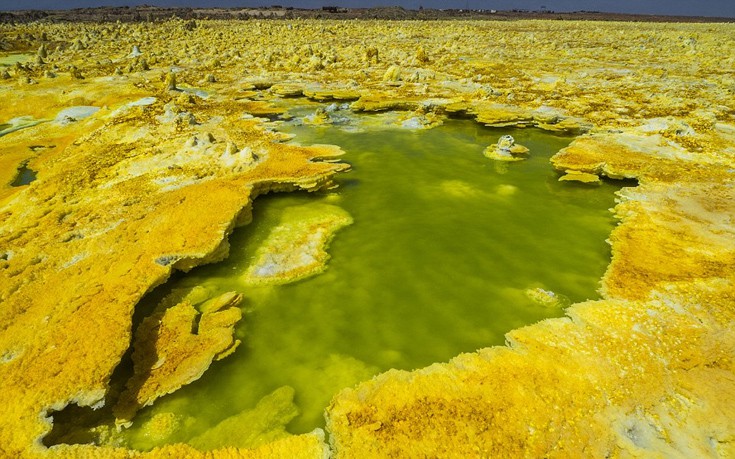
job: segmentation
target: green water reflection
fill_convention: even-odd
[[[139,426],[156,413],[173,412],[186,420],[168,441],[187,440],[229,416],[255,407],[260,399],[282,386],[292,386],[300,415],[287,425],[291,433],[302,433],[324,425],[323,411],[334,393],[389,368],[412,369],[447,360],[460,353],[504,343],[504,334],[512,329],[562,314],[562,309],[545,307],[531,301],[523,291],[540,287],[579,301],[596,298],[597,285],[609,260],[609,249],[605,241],[615,223],[608,209],[613,206],[615,186],[609,184],[593,187],[559,182],[547,159],[572,140],[532,130],[493,130],[468,121],[448,121],[444,126],[428,131],[389,130],[350,132],[333,127],[282,126],[304,144],[323,143],[341,145],[353,170],[339,177],[340,189],[329,195],[288,194],[259,197],[254,206],[254,223],[231,235],[231,257],[224,263],[198,269],[176,281],[174,287],[204,285],[218,291],[239,290],[245,294],[244,317],[237,334],[243,343],[235,354],[216,364],[198,381],[157,402],[153,408],[140,413]],[[350,213],[356,223],[339,231],[328,252],[333,256],[325,273],[294,284],[274,287],[243,288],[240,279],[256,249],[287,207],[307,205],[316,201],[339,205]],[[532,151],[529,161],[501,165],[482,156],[483,149],[508,132]],[[132,446],[152,447],[135,426],[129,433]]]

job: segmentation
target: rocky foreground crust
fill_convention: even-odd
[[[508,333],[508,346],[484,349],[414,372],[390,371],[336,396],[327,412],[332,451],[337,457],[509,457],[574,456],[727,457],[735,455],[735,191],[735,30],[731,24],[649,24],[522,21],[453,23],[304,21],[246,22],[172,20],[161,24],[56,24],[0,25],[0,181],[0,406],[0,451],[7,457],[59,456],[64,457],[321,457],[329,452],[320,432],[281,439],[253,450],[229,448],[203,453],[188,445],[172,445],[143,454],[104,444],[44,447],[42,440],[51,429],[49,416],[68,405],[97,406],[118,402],[110,377],[132,344],[132,315],[141,298],[176,271],[219,260],[227,255],[227,237],[234,227],[248,222],[251,199],[265,191],[316,190],[331,186],[331,176],[347,166],[332,161],[338,148],[288,145],[265,124],[284,110],[274,106],[282,97],[351,101],[355,111],[401,110],[414,125],[429,127],[444,116],[467,116],[489,126],[534,127],[579,136],[551,161],[566,176],[637,179],[639,185],[622,189],[615,211],[621,222],[610,237],[613,259],[602,281],[601,299],[571,306],[567,315]],[[190,380],[238,346],[231,329],[239,318],[235,295],[200,303],[176,301],[152,315],[140,335],[163,329],[155,346],[166,359],[144,361],[164,382],[135,380],[126,387],[158,387],[159,396]],[[151,398],[127,394],[134,409],[118,408],[122,424]],[[191,363],[188,372],[166,372],[166,361]],[[18,180],[27,168],[38,175],[29,185]]]

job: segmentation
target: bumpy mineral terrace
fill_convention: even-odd
[[[735,447],[735,25],[566,22],[478,22],[172,21],[161,23],[121,24],[37,24],[0,26],[0,402],[0,451],[3,457],[323,457],[326,453],[339,457],[734,457]],[[176,271],[223,259],[228,251],[227,237],[234,228],[249,222],[252,199],[269,191],[318,190],[331,187],[333,174],[346,169],[335,146],[300,147],[269,128],[268,121],[283,111],[276,101],[290,96],[321,101],[349,101],[353,111],[398,110],[429,128],[448,116],[470,117],[487,126],[522,126],[569,133],[577,138],[551,160],[565,180],[636,179],[639,185],[622,189],[614,211],[620,222],[609,238],[613,257],[601,284],[601,300],[572,305],[565,316],[509,332],[506,346],[486,348],[413,372],[392,370],[336,395],[327,411],[328,446],[322,431],[278,439],[252,450],[228,448],[205,453],[183,443],[137,453],[115,444],[43,446],[54,413],[71,404],[111,408],[120,427],[134,421],[135,411],[200,376],[210,364],[236,350],[233,327],[242,315],[237,305],[245,291],[214,298],[167,298],[132,334],[132,314],[140,299]],[[123,387],[112,388],[111,374],[130,348],[136,372]],[[312,230],[326,234],[349,221],[340,220]],[[32,171],[37,179],[26,185],[21,176]]]

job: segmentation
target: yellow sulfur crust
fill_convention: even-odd
[[[622,190],[614,211],[621,221],[610,237],[613,259],[602,281],[602,299],[570,306],[565,318],[549,320],[508,333],[508,346],[484,349],[414,372],[390,371],[337,395],[328,409],[328,430],[336,457],[735,457],[735,190],[735,45],[733,24],[664,24],[555,21],[462,22],[330,21],[168,21],[157,24],[0,24],[1,48],[28,55],[26,62],[0,67],[0,126],[27,116],[19,128],[0,137],[0,453],[5,457],[258,457],[322,458],[328,451],[320,433],[292,436],[251,450],[231,448],[204,453],[181,443],[141,453],[110,446],[61,445],[46,449],[40,441],[51,430],[49,415],[71,403],[93,407],[105,402],[110,376],[131,344],[132,313],[141,298],[173,273],[224,258],[228,236],[235,226],[249,223],[252,198],[269,191],[315,190],[331,187],[331,175],[348,167],[333,160],[339,149],[288,145],[264,123],[284,112],[282,97],[304,96],[317,101],[352,101],[353,111],[416,111],[433,127],[445,116],[465,116],[491,127],[532,127],[579,136],[551,160],[555,168],[587,181],[595,177],[638,179],[640,185]],[[228,333],[209,350],[213,357],[230,350],[232,317],[213,326]],[[11,186],[23,165],[38,173],[30,185]]]

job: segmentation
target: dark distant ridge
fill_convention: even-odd
[[[546,19],[551,20],[584,20],[646,22],[683,22],[694,23],[735,22],[735,18],[652,15],[643,15],[587,11],[567,12],[515,10],[506,11],[451,9],[427,9],[411,10],[400,7],[358,8],[325,7],[318,9],[301,9],[274,5],[270,7],[236,8],[165,8],[147,5],[140,6],[83,8],[64,10],[25,10],[0,12],[0,22],[21,23],[38,21],[47,22],[147,22],[161,21],[174,17],[184,19],[228,19],[245,20],[259,18],[278,20],[301,18],[319,18],[367,20],[374,19],[399,20],[465,20],[470,19],[493,20]]]

